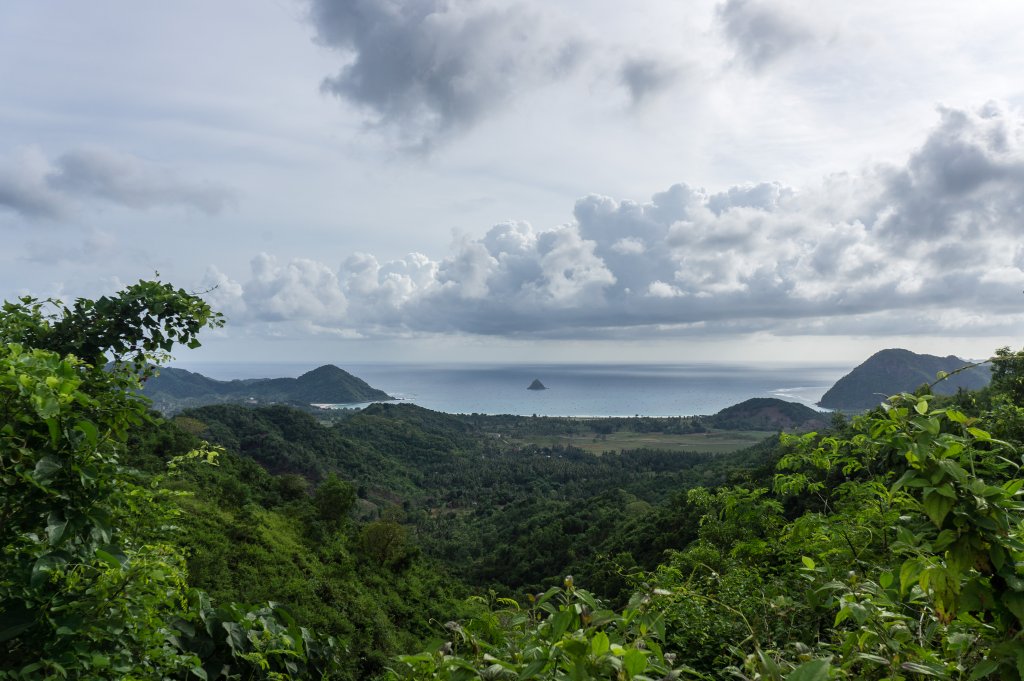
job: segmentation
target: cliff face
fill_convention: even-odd
[[[912,392],[923,384],[935,383],[939,372],[951,373],[971,362],[953,356],[941,357],[916,353],[903,349],[887,349],[876,353],[841,379],[822,396],[818,406],[834,409],[851,410],[861,410],[873,408],[890,396],[902,392]],[[936,384],[932,391],[938,394],[954,394],[959,389],[978,389],[987,385],[991,377],[988,366],[980,366],[953,376]]]

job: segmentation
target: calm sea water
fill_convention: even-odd
[[[452,413],[469,413],[565,416],[673,416],[715,413],[723,408],[754,397],[775,397],[812,406],[834,382],[850,369],[845,366],[806,366],[699,364],[415,364],[335,362],[339,366],[393,396],[430,409]],[[265,377],[295,377],[317,366],[309,363],[210,363],[177,363],[173,365],[220,380]],[[540,392],[526,389],[537,378],[549,389]]]

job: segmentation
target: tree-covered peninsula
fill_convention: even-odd
[[[146,380],[142,389],[155,408],[165,413],[175,413],[189,407],[220,403],[243,403],[252,405],[278,403],[306,406],[312,404],[353,404],[394,399],[388,394],[371,386],[361,379],[334,365],[324,365],[294,378],[267,378],[221,381],[179,368],[162,367]]]

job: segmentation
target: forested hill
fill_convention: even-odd
[[[822,413],[804,405],[775,398],[753,398],[726,408],[705,420],[713,427],[726,430],[741,429],[752,429],[798,431],[804,432],[821,429],[827,426],[827,419]]]
[[[407,404],[377,404],[325,426],[320,420],[333,415],[308,413],[282,405],[252,408],[239,405],[214,405],[185,411],[175,424],[258,463],[276,475],[300,475],[314,487],[334,472],[359,491],[359,517],[374,518],[398,511],[419,538],[423,550],[470,584],[495,587],[501,591],[543,591],[568,572],[607,584],[611,594],[624,586],[619,577],[596,576],[609,566],[589,562],[598,555],[612,556],[627,550],[651,569],[664,549],[692,540],[695,526],[679,529],[674,520],[640,533],[627,531],[624,523],[637,523],[659,504],[698,484],[719,484],[763,466],[776,438],[752,449],[727,453],[641,449],[606,452],[598,456],[568,445],[536,446],[528,438],[496,437],[494,431],[513,418],[522,430],[571,420],[519,417],[459,417]]]
[[[954,356],[941,357],[916,353],[903,349],[886,349],[876,353],[841,379],[823,395],[818,404],[826,408],[855,411],[874,408],[889,396],[904,392],[912,392],[922,385],[936,382],[939,372],[951,373],[971,363]],[[980,366],[951,376],[935,385],[933,391],[938,394],[953,395],[960,388],[971,390],[980,389],[989,383],[991,376],[988,366]]]
[[[159,374],[146,382],[143,392],[161,412],[176,412],[186,407],[225,402],[285,403],[304,404],[344,404],[393,399],[388,394],[371,386],[361,379],[333,365],[325,365],[294,378],[265,378],[225,381],[220,381],[187,370],[168,367],[160,369]]]

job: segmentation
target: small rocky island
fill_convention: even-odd
[[[535,379],[528,387],[528,390],[544,390],[548,389],[544,385],[539,379]]]

